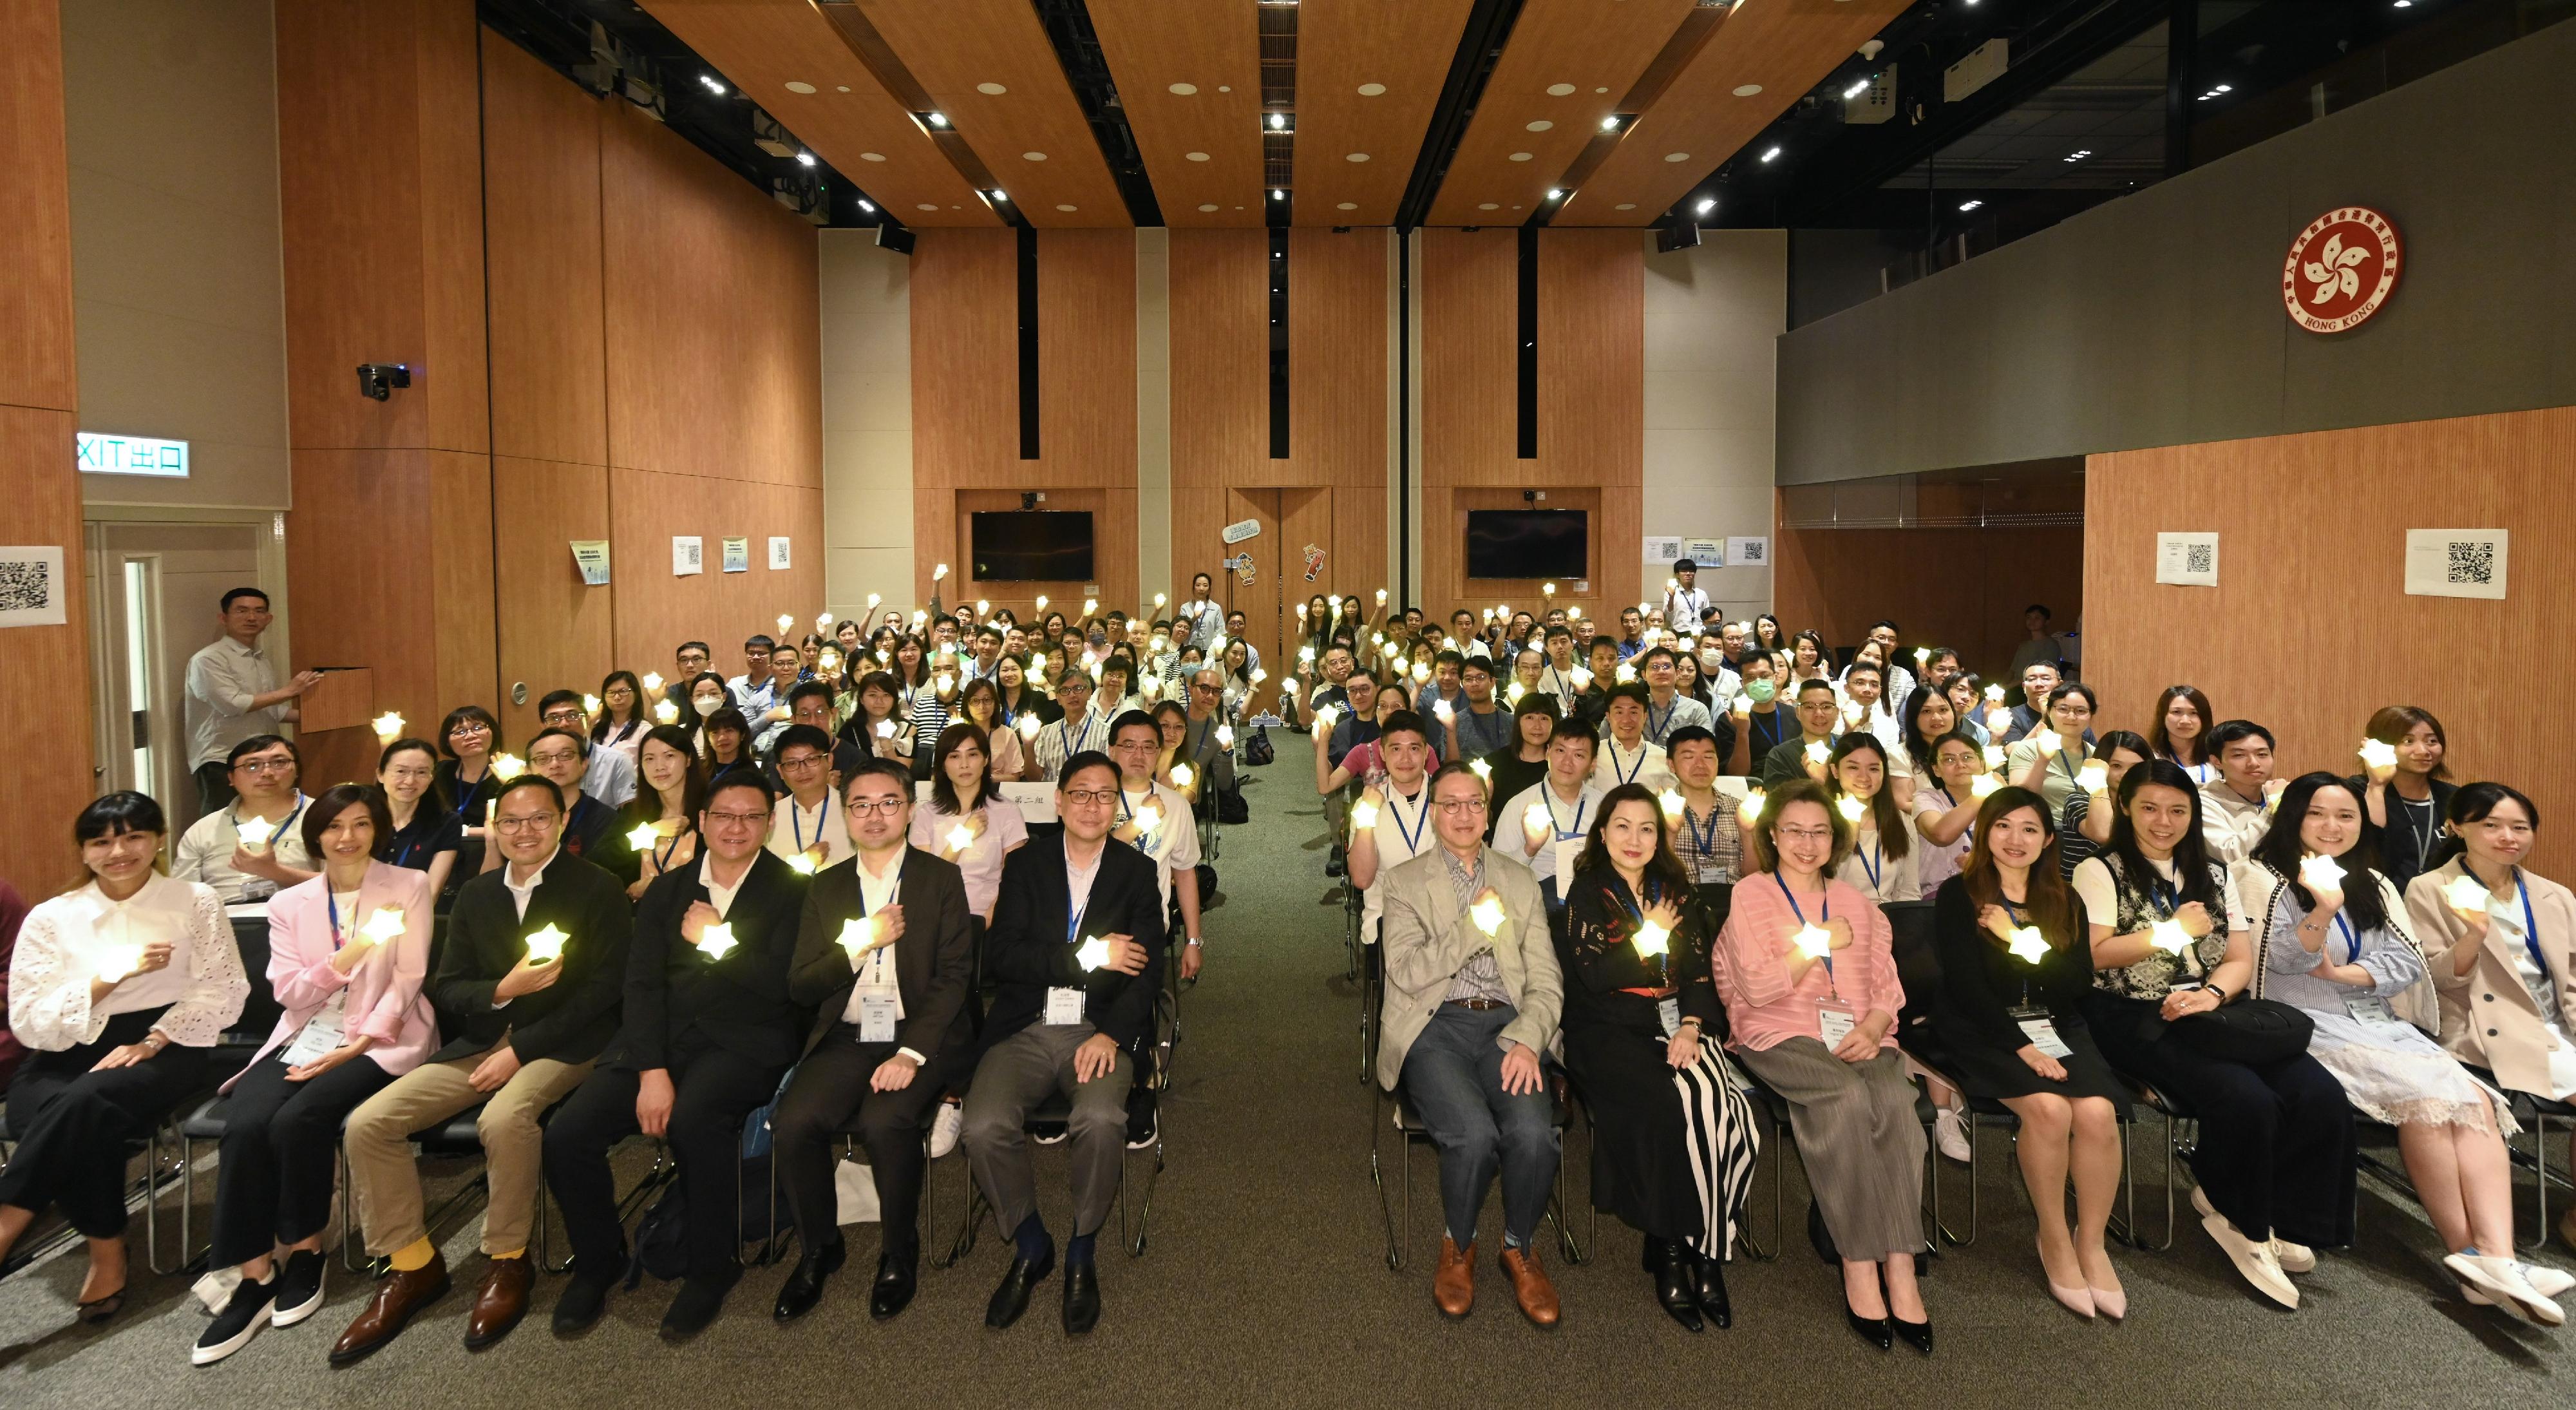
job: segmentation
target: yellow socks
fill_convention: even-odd
[[[523,1248],[506,1253],[486,1255],[490,1258],[498,1260],[509,1259],[518,1259],[524,1257],[527,1249]]]
[[[426,1236],[391,1254],[391,1267],[398,1272],[416,1271],[427,1266],[437,1254],[437,1248]]]

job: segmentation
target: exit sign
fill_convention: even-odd
[[[187,441],[80,432],[76,434],[76,464],[83,473],[137,475],[185,479],[189,474],[189,446]]]

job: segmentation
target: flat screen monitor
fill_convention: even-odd
[[[1087,582],[1094,577],[1093,514],[1088,511],[978,511],[971,514],[971,546],[975,581]]]
[[[1588,513],[1583,510],[1469,510],[1466,541],[1467,573],[1470,578],[1534,579],[1580,579],[1588,577]]]

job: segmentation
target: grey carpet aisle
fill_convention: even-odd
[[[1428,1152],[1415,1158],[1416,1233],[1407,1270],[1390,1274],[1365,1154],[1372,1103],[1357,1077],[1354,992],[1344,979],[1335,885],[1321,876],[1321,824],[1303,742],[1280,736],[1279,758],[1249,791],[1255,822],[1226,832],[1207,979],[1190,993],[1149,1252],[1134,1260],[1103,1245],[1104,1320],[1083,1343],[1061,1334],[1052,1278],[1017,1329],[988,1333],[980,1313],[1007,1253],[990,1229],[959,1268],[923,1270],[918,1300],[901,1319],[880,1326],[864,1311],[876,1235],[853,1230],[851,1259],[815,1315],[782,1330],[767,1315],[785,1267],[749,1273],[710,1334],[676,1350],[653,1335],[670,1288],[647,1282],[584,1338],[558,1343],[545,1323],[561,1280],[543,1279],[530,1320],[496,1349],[462,1350],[463,1287],[368,1363],[334,1373],[323,1355],[367,1293],[335,1266],[329,1307],[301,1328],[267,1332],[226,1364],[199,1371],[185,1357],[205,1321],[179,1278],[144,1279],[125,1315],[102,1333],[73,1327],[79,1258],[59,1258],[0,1284],[0,1405],[50,1407],[856,1404],[890,1392],[906,1405],[1249,1405],[1666,1404],[1713,1395],[1734,1404],[1866,1403],[2179,1405],[2571,1404],[2569,1340],[2463,1306],[2438,1276],[2437,1244],[2413,1207],[2364,1181],[2360,1246],[2324,1256],[2296,1314],[2257,1301],[2189,1218],[2170,1253],[2114,1251],[2132,1300],[2130,1324],[2080,1323],[2046,1299],[2006,1139],[1985,1136],[1982,1237],[1940,1259],[1926,1287],[1941,1354],[1872,1351],[1842,1327],[1837,1278],[1807,1251],[1794,1164],[1784,1257],[1731,1266],[1735,1329],[1690,1337],[1652,1306],[1635,1235],[1604,1222],[1592,1262],[1572,1268],[1548,1245],[1566,1316],[1554,1333],[1525,1325],[1488,1260],[1472,1318],[1446,1323],[1428,1299],[1439,1219]],[[1060,1156],[1039,1154],[1047,1214],[1060,1233],[1065,1210]],[[478,1271],[471,1220],[445,1242],[462,1284]],[[963,1160],[936,1167],[943,1226],[958,1212]],[[1769,1168],[1757,1191],[1757,1228],[1768,1229]],[[1579,1207],[1585,1182],[1578,1164],[1565,1186]]]

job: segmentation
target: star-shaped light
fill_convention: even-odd
[[[374,732],[380,740],[390,741],[400,735],[406,724],[405,718],[397,712],[389,711],[370,721]]]
[[[842,664],[840,654],[835,648],[825,647],[818,654],[818,668],[827,675],[838,674]]]
[[[2340,890],[2340,885],[2347,872],[2333,857],[2324,855],[2311,855],[2302,859],[2300,866],[2300,877],[2302,884],[2311,889]]]
[[[1190,787],[1194,778],[1194,772],[1187,763],[1175,762],[1170,769],[1170,776],[1173,786],[1184,789]]]
[[[1411,666],[1409,674],[1417,685],[1427,682],[1431,674],[1431,667],[1428,662],[1416,661]]]
[[[664,680],[657,672],[647,672],[641,679],[640,684],[647,693],[659,692],[663,688]]]
[[[1543,583],[1542,591],[1544,596],[1552,599],[1557,590],[1555,583],[1551,581]]]
[[[540,962],[552,962],[560,959],[564,946],[570,937],[558,927],[551,922],[540,930],[527,936],[525,941],[529,957]]]
[[[2391,768],[2395,765],[2397,756],[2395,747],[2391,744],[2375,739],[2366,739],[2360,744],[2359,755],[2366,768],[2372,770]]]
[[[1806,759],[1819,764],[1827,762],[1831,753],[1831,746],[1822,739],[1807,744],[1803,752]]]
[[[836,942],[855,959],[875,945],[877,936],[882,927],[876,916],[852,917],[845,920]]]
[[[1970,791],[1973,799],[1983,799],[1992,795],[2002,786],[1999,780],[1992,774],[1979,774],[1970,781]]]
[[[525,771],[526,765],[519,757],[506,753],[492,755],[489,764],[490,773],[504,783],[512,781]]]
[[[977,835],[974,829],[962,820],[949,829],[943,840],[952,857],[960,855],[974,844]]]
[[[1989,703],[1998,704],[2002,703],[2005,697],[2004,687],[2000,684],[1990,684],[1985,688],[1984,697]]]
[[[1150,799],[1135,809],[1133,816],[1139,836],[1151,834],[1157,830],[1162,820],[1159,808]]]
[[[1927,662],[1931,654],[1931,649],[1927,647],[1919,647],[1914,650],[1914,656],[1919,666]]]
[[[596,716],[602,708],[602,703],[599,696],[592,694],[585,694],[582,698],[583,709],[586,715]]]
[[[1379,815],[1378,805],[1363,797],[1353,805],[1350,814],[1350,821],[1355,831],[1364,830],[1374,827]]]
[[[941,671],[934,679],[935,689],[938,696],[944,699],[953,693],[955,686],[955,677],[947,671]]]
[[[1098,603],[1095,598],[1086,598],[1083,605],[1083,616],[1087,618],[1096,615]]]
[[[2028,963],[2035,965],[2041,962],[2051,950],[2041,931],[2035,926],[2021,926],[2013,929],[2009,947],[2010,953]]]
[[[704,927],[698,945],[699,950],[711,960],[719,960],[737,944],[732,928],[728,922],[715,922]]]
[[[2491,894],[2486,884],[2473,876],[2464,874],[2450,882],[2443,889],[2443,898],[2452,908],[2463,913],[2482,914],[2489,909]]]
[[[989,600],[980,598],[975,603],[976,614],[980,617],[988,614],[990,610]],[[1161,597],[1158,593],[1156,606],[1162,606]]]
[[[1998,734],[2010,730],[2012,723],[2010,710],[1998,705],[1990,708],[1985,717],[1987,726],[1990,732]]]
[[[785,859],[791,870],[801,875],[811,876],[817,872],[816,863],[809,852],[800,851],[787,855]]]
[[[406,923],[404,911],[398,907],[377,907],[357,932],[359,938],[371,943],[385,943],[399,938],[405,931]]]
[[[1636,676],[1635,669],[1631,663],[1623,661],[1616,668],[1614,672],[1614,682],[1620,684],[1634,683]]]
[[[241,821],[237,826],[237,831],[242,847],[256,852],[264,848],[277,831],[277,825],[263,818],[253,817]]]
[[[1747,828],[1756,825],[1765,804],[1765,792],[1758,787],[1749,789],[1738,810],[1740,823]]]
[[[2191,945],[2191,938],[2179,921],[2168,919],[2154,921],[2150,931],[2150,943],[2152,947],[2179,956]]]
[[[1258,686],[1267,680],[1266,668],[1256,666],[1251,669],[1248,678],[1251,684]]]
[[[1553,827],[1553,820],[1547,807],[1543,802],[1532,802],[1524,812],[1523,825],[1526,833],[1533,838],[1541,838]]]
[[[890,740],[896,735],[896,728],[893,720],[889,719],[878,722],[874,729],[875,738],[885,740]]]
[[[1110,957],[1110,946],[1106,939],[1095,936],[1082,941],[1077,948],[1076,958],[1079,965],[1086,972],[1094,971],[1107,964]]]
[[[1024,739],[1034,740],[1042,728],[1043,723],[1035,713],[1023,713],[1015,722],[1014,726]]]
[[[1383,606],[1388,598],[1388,591],[1384,586],[1375,590],[1375,600],[1378,605]]]
[[[1519,701],[1527,692],[1525,686],[1515,680],[1508,687],[1505,693],[1505,702],[1507,706],[1516,708]]]
[[[2000,771],[2006,767],[2008,760],[2007,751],[2002,747],[1993,745],[1983,747],[1982,754],[1986,768],[1991,771]]]
[[[1568,673],[1570,678],[1579,689],[1588,688],[1594,679],[1593,674],[1590,670],[1582,666],[1576,666]]]
[[[2102,793],[2108,785],[2108,766],[2101,760],[2087,761],[2079,770],[2076,779],[2079,788],[2089,795]]]
[[[949,567],[946,563],[937,563],[934,570],[933,578],[934,583],[942,580],[948,575]]]
[[[1846,796],[1837,800],[1836,809],[1845,820],[1857,824],[1867,812],[1867,804],[1860,798]]]
[[[1671,933],[1665,926],[1649,921],[1640,924],[1633,937],[1633,944],[1641,957],[1661,957],[1667,953]]]
[[[815,625],[817,632],[829,632],[834,619],[832,612],[828,610],[816,614]]]
[[[1338,708],[1330,703],[1317,708],[1315,715],[1318,728],[1329,731],[1338,717]]]
[[[641,853],[654,846],[658,840],[658,832],[651,823],[640,823],[624,836],[631,850]]]
[[[1686,813],[1686,800],[1679,791],[1668,788],[1659,793],[1657,801],[1668,822],[1679,821]]]
[[[2031,738],[2035,753],[2043,759],[2056,754],[2062,746],[2063,740],[2053,729],[2037,731]]]
[[[1829,956],[1832,948],[1831,931],[1811,923],[1806,923],[1794,934],[1792,940],[1798,951],[1807,958],[1820,960]]]
[[[1749,695],[1740,693],[1733,696],[1730,705],[1732,713],[1738,716],[1748,716],[1754,703]]]
[[[659,724],[668,726],[675,723],[680,715],[676,703],[664,698],[654,706],[654,714]]]
[[[1482,781],[1490,783],[1491,768],[1488,762],[1480,757],[1469,762],[1470,770]]]
[[[1231,724],[1220,724],[1215,731],[1215,738],[1220,748],[1231,748],[1235,742],[1235,734]]]
[[[97,977],[100,981],[113,984],[135,973],[141,966],[144,948],[140,943],[109,945],[100,956]]]
[[[792,614],[782,612],[776,619],[779,632],[783,636],[792,632],[795,620]]]
[[[1498,894],[1488,887],[1479,894],[1468,909],[1469,916],[1478,929],[1489,938],[1497,936],[1506,919],[1506,911]]]
[[[1454,719],[1454,711],[1452,706],[1446,698],[1435,698],[1433,709],[1435,716],[1444,724],[1450,722]]]
[[[882,594],[872,592],[868,595],[867,606],[871,611],[880,605],[882,601]],[[1043,599],[1039,605],[1043,607]]]
[[[1856,703],[1847,704],[1843,712],[1843,718],[1847,726],[1855,728],[1859,726],[1865,715],[1865,707]]]
[[[1301,663],[1311,664],[1315,658],[1315,649],[1309,645],[1300,648],[1299,657]]]

